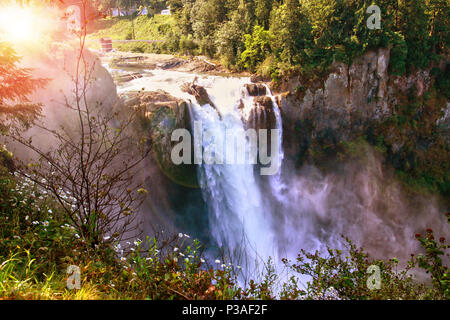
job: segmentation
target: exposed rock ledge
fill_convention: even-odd
[[[442,116],[448,103],[443,96],[434,97],[435,101],[431,101],[425,97],[431,86],[433,81],[429,70],[419,71],[409,76],[399,77],[390,75],[388,71],[390,53],[390,49],[379,49],[367,53],[353,62],[351,66],[341,63],[334,63],[328,76],[322,81],[307,84],[302,82],[302,78],[291,78],[278,88],[278,99],[283,119],[285,152],[289,156],[302,163],[308,155],[311,146],[335,146],[344,141],[349,141],[361,135],[374,136],[374,130],[378,130],[378,135],[384,139],[395,167],[399,168],[404,164],[395,164],[396,159],[407,161],[410,149],[421,150],[419,157],[426,157],[427,150],[437,143],[431,134],[425,136],[429,139],[425,142],[416,129],[385,125],[388,120],[398,115],[398,110],[401,106],[410,104],[411,88],[415,89],[416,102],[420,102],[415,111],[418,117],[426,117],[426,123],[440,125],[447,122]],[[440,64],[442,70],[448,61]]]
[[[171,159],[171,153],[174,146],[177,142],[171,142],[172,132],[177,129],[186,129],[190,130],[191,126],[189,109],[189,105],[185,101],[175,98],[168,93],[162,90],[153,92],[130,92],[120,95],[126,106],[131,107],[138,108],[139,112],[139,126],[138,130],[142,130],[147,133],[152,149],[153,156],[163,173],[173,181],[181,185],[197,188],[198,186],[197,174],[195,165],[174,165]]]

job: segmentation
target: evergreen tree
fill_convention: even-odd
[[[31,76],[31,70],[22,68],[19,65],[20,59],[9,45],[0,42],[0,130],[4,132],[8,130],[8,126],[15,125],[21,125],[27,127],[32,124],[32,121],[39,115],[41,106],[39,105],[30,103],[29,95],[39,88],[41,88],[47,83],[47,79],[36,79]]]
[[[429,35],[428,26],[429,17],[426,12],[425,0],[409,0],[400,2],[400,32],[404,37],[408,47],[407,62],[407,70],[412,72],[412,69],[419,69],[428,67],[430,60],[430,48],[431,40]]]
[[[428,28],[431,37],[430,40],[430,44],[432,48],[434,53],[443,54],[447,53],[450,43],[450,36],[449,38],[450,26],[449,22],[450,18],[450,6],[448,0],[426,0],[426,11],[429,17]]]
[[[262,26],[266,29],[268,29],[270,24],[270,15],[274,1],[272,0],[255,0],[255,14],[258,25]]]
[[[284,4],[275,6],[271,16],[270,31],[273,35],[271,45],[272,49],[277,57],[279,57],[282,61],[294,64],[302,63],[306,56],[305,49],[307,48],[311,32],[311,26],[302,9],[298,0],[286,0]]]

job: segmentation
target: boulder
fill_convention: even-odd
[[[255,97],[254,102],[254,106],[250,113],[249,119],[248,120],[247,127],[256,129],[257,130],[262,129],[266,129],[270,130],[272,129],[276,129],[276,119],[272,99],[266,96],[259,97]]]
[[[213,103],[212,103],[208,94],[205,88],[202,87],[195,84],[189,84],[187,83],[182,86],[182,91],[194,96],[198,103],[198,104],[202,105],[209,104],[213,107]]]
[[[265,85],[260,84],[246,84],[245,86],[250,96],[264,96],[267,94]]]
[[[191,122],[189,108],[189,104],[183,100],[175,98],[165,91],[160,90],[153,92],[128,92],[122,96],[122,99],[128,101],[127,106],[139,109],[139,128],[147,137],[152,149],[152,155],[164,175],[177,184],[188,187],[197,188],[199,187],[197,176],[196,166],[192,164],[175,165],[172,161],[171,156],[172,149],[178,143],[171,140],[173,131],[177,129],[186,129],[191,131]]]
[[[182,87],[183,92],[185,92],[194,96],[197,101],[198,104],[202,106],[207,105],[207,104],[214,108],[217,112],[220,118],[221,119],[222,119],[222,115],[221,114],[215,105],[211,100],[205,88],[200,86],[193,83],[185,83]]]

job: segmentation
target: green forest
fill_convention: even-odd
[[[325,70],[334,60],[349,63],[356,57],[369,50],[380,47],[392,47],[391,72],[400,75],[416,70],[426,68],[433,62],[448,54],[449,28],[449,6],[446,0],[377,1],[327,0],[288,0],[284,1],[264,0],[181,0],[155,1],[108,1],[98,1],[98,7],[105,12],[112,8],[149,7],[150,16],[169,6],[176,19],[176,25],[165,33],[169,42],[165,47],[166,51],[208,55],[220,59],[223,64],[232,70],[247,70],[274,79],[287,76],[292,73],[306,73],[319,70]],[[367,21],[371,15],[366,10],[374,3],[381,9],[381,28],[373,30],[367,28]]]

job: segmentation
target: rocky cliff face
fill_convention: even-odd
[[[289,132],[296,132],[295,136],[309,134],[306,140],[319,140],[324,143],[335,143],[341,140],[347,140],[356,134],[361,133],[370,122],[381,120],[389,115],[388,73],[387,68],[389,61],[389,52],[386,48],[375,52],[371,52],[356,60],[350,67],[342,63],[333,64],[332,71],[326,80],[315,89],[311,88],[303,89],[301,79],[292,79],[282,87],[288,90],[279,96],[279,102],[282,112],[285,129]],[[287,136],[288,140],[286,144],[292,153],[298,152],[292,148],[295,142]]]
[[[448,167],[449,137],[449,103],[445,96],[434,87],[434,79],[431,73],[431,69],[417,72],[409,76],[399,77],[390,75],[388,71],[390,56],[390,49],[381,49],[367,53],[357,59],[349,66],[342,63],[333,64],[327,78],[312,84],[303,84],[301,78],[291,78],[280,86],[278,99],[283,118],[285,153],[299,165],[320,153],[335,152],[341,143],[351,141],[363,136],[371,143],[385,149],[387,158],[391,161],[395,168],[401,170],[415,170],[423,163],[435,162],[441,168],[429,168],[433,175],[446,175],[445,171]],[[447,62],[434,67],[445,73]]]
[[[163,91],[157,91],[155,92],[129,92],[123,95],[122,98],[126,106],[131,107],[138,108],[140,112],[139,123],[140,129],[149,139],[149,143],[152,148],[152,153],[162,172],[170,179],[180,185],[191,187],[198,187],[196,171],[195,165],[184,165],[176,166],[171,159],[171,153],[175,143],[171,141],[173,131],[180,128],[191,128],[191,123],[188,103],[182,100],[178,99]]]

